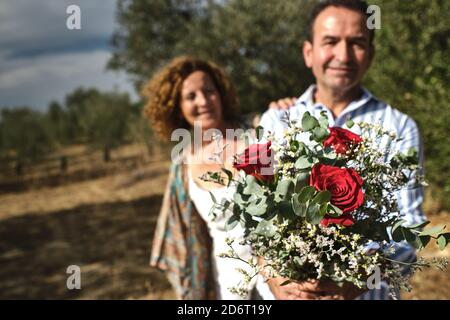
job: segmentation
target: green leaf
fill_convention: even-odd
[[[437,243],[439,247],[440,250],[444,250],[448,243],[449,243],[450,239],[450,233],[444,233],[446,234],[441,234],[437,239]]]
[[[343,214],[343,211],[341,209],[334,205],[330,203],[328,206],[328,209],[331,209],[331,212],[328,212],[328,216],[329,215],[332,217],[337,217]]]
[[[402,219],[400,220],[398,220],[394,225],[392,228],[392,233],[394,233],[395,232],[397,228],[401,227],[405,222],[406,224],[406,221]]]
[[[327,214],[328,210],[328,203],[322,203],[320,206],[320,215],[323,217]]]
[[[298,151],[300,155],[305,154],[307,150],[307,148],[304,142],[299,142],[298,147]]]
[[[255,230],[254,233],[265,236],[265,237],[269,237],[269,238],[274,236],[276,232],[276,228],[275,227],[271,221],[269,221],[263,220],[259,222],[258,225]]]
[[[407,228],[402,228],[402,230],[401,230],[403,234],[404,239],[409,243],[413,245],[415,244],[417,236],[413,233]]]
[[[262,126],[258,126],[255,130],[256,130],[256,137],[258,141],[261,140],[261,139],[264,135],[264,128]]]
[[[309,200],[311,200],[316,191],[317,190],[313,187],[309,186],[304,186],[306,187],[303,187],[298,196],[298,201],[302,203],[306,203]]]
[[[216,204],[214,204],[211,208],[209,212],[209,215],[214,217],[215,218],[219,215],[223,213],[223,211],[221,207]]]
[[[430,236],[418,236],[418,239],[420,239],[421,247],[418,249],[422,249],[426,247],[429,242],[431,238]]]
[[[441,233],[445,228],[445,226],[437,226],[425,230],[420,233],[419,235],[423,236],[424,235],[435,235]]]
[[[353,127],[354,125],[354,121],[350,118],[346,121],[346,125],[349,129]]]
[[[279,212],[280,216],[281,216],[286,219],[290,220],[294,220],[296,217],[296,215],[294,211],[292,206],[291,201],[287,200],[288,201],[282,201],[278,204]]]
[[[411,147],[411,148],[408,149],[407,154],[408,157],[412,157],[416,158],[418,153],[417,152],[416,148]]]
[[[226,169],[227,168],[222,168],[221,170],[227,175],[228,179],[227,187],[229,187],[230,184],[232,180],[233,176],[232,172],[231,171]]]
[[[335,160],[337,157],[337,155],[333,149],[329,147],[327,147],[326,149],[325,147],[323,154],[323,158],[325,158],[331,160]]]
[[[313,198],[312,203],[321,204],[329,202],[331,199],[331,192],[327,190],[323,191],[321,191],[317,193],[317,195]]]
[[[319,224],[323,217],[320,213],[320,206],[317,204],[310,204],[307,209],[306,218],[307,222],[311,223],[312,224]]]
[[[286,179],[279,181],[279,182],[276,188],[275,195],[275,200],[283,200],[290,196],[294,190],[294,184],[292,180]]]
[[[302,172],[297,175],[295,183],[295,191],[296,193],[300,192],[302,188],[308,185],[309,185],[310,174],[305,172]]]
[[[400,241],[404,240],[404,236],[402,232],[403,227],[396,227],[398,228],[393,229],[395,228],[391,229],[394,230],[391,232],[393,240],[396,242],[402,242]]]
[[[263,196],[256,199],[257,200],[250,203],[249,203],[245,210],[248,213],[253,216],[258,216],[262,215],[266,212],[268,207],[266,201],[267,203],[267,197]]]
[[[411,224],[408,228],[412,229],[416,229],[423,228],[430,223],[430,221],[426,221],[424,222],[412,225]]]
[[[320,142],[322,141],[329,136],[329,133],[327,129],[319,126],[313,129],[313,138],[316,142]]]
[[[225,225],[225,229],[227,232],[230,231],[235,228],[238,223],[240,219],[241,218],[237,215],[232,215],[227,221],[227,223]]]
[[[295,163],[295,168],[300,169],[307,169],[312,167],[314,163],[313,159],[310,157],[304,156],[302,156],[298,158]]]
[[[305,112],[302,119],[302,128],[306,131],[310,131],[316,127],[319,126],[319,122],[318,121],[315,117],[311,116],[309,112]]]
[[[215,197],[211,191],[208,191],[213,202],[215,205],[217,202],[217,201]]]
[[[262,188],[258,183],[255,177],[251,176],[252,175],[247,175],[246,178],[246,182],[247,184],[243,191],[244,194],[249,195],[262,195],[264,194],[264,190]]]
[[[291,200],[292,206],[292,208],[295,214],[300,217],[305,217],[306,215],[306,211],[307,207],[306,204],[299,201],[299,195],[294,195]]]
[[[320,126],[327,129],[329,126],[328,118],[327,115],[326,111],[323,111],[319,114],[321,114],[319,118],[319,122]]]
[[[233,194],[233,199],[234,203],[240,206],[248,204],[247,203],[247,201],[243,199],[241,194],[237,192]]]

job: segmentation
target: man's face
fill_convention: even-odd
[[[374,53],[374,49],[370,42],[370,33],[366,26],[366,16],[359,12],[343,8],[331,6],[327,8],[318,15],[314,23],[313,30],[313,42],[305,41],[303,48],[303,52],[306,65],[311,68],[318,85],[326,89],[347,91],[359,85],[366,71],[369,67]]]

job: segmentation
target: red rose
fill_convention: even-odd
[[[347,226],[353,225],[354,221],[352,216],[350,213],[358,208],[363,204],[364,196],[362,189],[363,180],[354,169],[341,168],[322,164],[316,164],[312,170],[310,178],[310,185],[321,191],[327,190],[331,192],[331,203],[343,211],[342,215],[336,218],[331,217],[326,215],[320,224],[327,225],[332,223]]]
[[[245,149],[243,154],[241,154],[233,164],[233,167],[238,170],[243,170],[247,174],[253,176],[259,180],[268,182],[272,180],[274,175],[273,170],[273,164],[274,160],[272,156],[271,141],[267,143],[263,144],[254,144]]]
[[[342,214],[341,216],[337,217],[331,217],[327,215],[322,219],[320,223],[324,226],[327,227],[331,224],[335,224],[340,225],[347,227],[348,227],[354,224],[354,219],[352,215],[348,213],[346,214]]]
[[[348,151],[352,144],[356,145],[362,142],[362,138],[358,135],[346,129],[335,127],[329,127],[330,135],[325,139],[323,143],[325,148],[326,147],[332,146],[337,154],[344,154]]]

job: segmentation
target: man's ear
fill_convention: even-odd
[[[303,56],[305,63],[305,64],[308,68],[312,68],[312,50],[313,46],[311,42],[307,40],[303,42]]]

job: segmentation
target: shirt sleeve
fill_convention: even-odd
[[[286,126],[282,120],[283,115],[287,112],[285,110],[269,109],[262,116],[259,125],[264,128],[264,135],[266,138],[268,133],[271,133],[278,137],[282,136],[286,127]]]
[[[407,224],[415,224],[423,222],[427,219],[426,218],[422,209],[422,205],[424,200],[424,191],[422,186],[416,183],[416,177],[412,176],[406,187],[397,192],[396,196],[398,201],[399,210],[403,217],[407,222]],[[411,118],[407,118],[403,129],[400,134],[401,141],[397,142],[396,150],[406,154],[410,148],[414,148],[417,150],[419,159],[419,165],[422,169],[418,173],[423,174],[424,159],[423,152],[423,146],[418,128],[415,122]]]
[[[412,176],[406,187],[397,192],[396,196],[398,201],[399,209],[403,219],[406,221],[406,225],[410,225],[420,223],[425,221],[426,217],[422,209],[422,205],[424,198],[423,186],[417,184],[415,180],[415,176]],[[420,133],[416,124],[412,119],[408,117],[400,131],[399,138],[403,138],[396,145],[395,151],[399,151],[406,154],[410,148],[415,148],[418,152],[420,168],[423,168],[424,160],[422,143]],[[391,242],[390,246],[394,248],[395,252],[390,257],[391,259],[406,263],[411,263],[417,260],[416,252],[414,248],[405,241],[399,243]],[[409,274],[411,271],[409,267],[405,265],[402,269],[403,276]],[[419,172],[423,175],[423,169]]]

